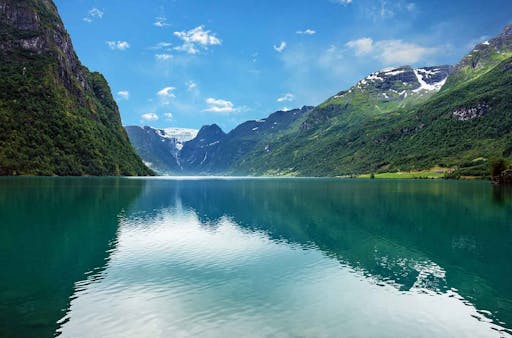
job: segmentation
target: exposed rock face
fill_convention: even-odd
[[[512,24],[505,27],[502,33],[489,40],[479,44],[467,55],[460,61],[455,68],[454,72],[461,72],[464,68],[468,67],[472,69],[483,67],[497,61],[492,60],[491,56],[496,53],[509,53],[512,49]]]
[[[119,112],[107,82],[101,74],[89,72],[80,62],[75,52],[70,38],[60,18],[55,4],[49,0],[0,0],[0,106],[0,175],[22,174],[51,175],[140,175],[152,173],[144,165],[131,146],[122,125]]]
[[[57,58],[59,62],[59,74],[66,82],[66,87],[78,94],[81,92],[72,87],[75,80],[86,90],[88,85],[85,74],[86,70],[81,64],[75,52],[70,38],[62,23],[58,17],[57,9],[52,1],[38,0],[38,9],[30,1],[0,0],[0,6],[1,20],[10,28],[17,32],[18,37],[14,39],[2,40],[0,43],[0,52],[3,51],[8,55],[14,49],[21,48],[33,54],[39,55],[48,53]],[[49,22],[45,22],[41,20],[41,15],[54,19]]]
[[[452,115],[460,121],[466,121],[481,117],[485,115],[489,112],[490,108],[490,106],[486,103],[479,103],[474,106],[468,108],[464,107],[462,107],[453,112]]]

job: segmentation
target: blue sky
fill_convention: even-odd
[[[278,110],[318,104],[330,96],[349,87],[366,75],[384,67],[405,65],[422,66],[457,63],[474,45],[500,33],[506,23],[512,23],[512,0],[468,0],[435,1],[365,0],[122,0],[55,0],[77,52],[84,65],[105,75],[118,102],[124,125],[149,125],[157,127],[180,127],[199,128],[205,124],[217,123],[227,131],[245,120],[264,117]]]

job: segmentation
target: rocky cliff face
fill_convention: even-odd
[[[38,55],[49,54],[57,59],[59,76],[64,80],[67,88],[73,90],[73,85],[76,80],[83,90],[89,89],[86,74],[86,70],[81,64],[74,50],[70,37],[59,18],[57,9],[53,2],[47,0],[31,1],[21,0],[23,1],[3,0],[0,3],[0,14],[4,25],[4,29],[11,32],[11,37],[6,39],[3,35],[0,44],[0,51],[8,54],[20,49],[32,55]]]
[[[111,94],[108,84],[100,73],[90,73],[80,62],[75,52],[70,38],[59,16],[55,4],[49,0],[0,0],[0,87],[0,175],[28,174],[43,175],[142,175],[152,173],[144,165],[131,146],[122,126],[118,108]]]
[[[499,54],[505,55],[510,53],[512,49],[512,24],[505,27],[502,33],[489,40],[479,44],[456,65],[455,72],[460,72],[467,68],[473,69],[485,67],[491,63],[494,64],[497,60],[492,60],[492,55]]]

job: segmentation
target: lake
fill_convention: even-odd
[[[252,179],[2,178],[0,182],[0,337],[11,337],[320,337],[512,337],[512,191],[493,187],[487,182],[312,179]]]

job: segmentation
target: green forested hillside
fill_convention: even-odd
[[[237,163],[233,170],[234,173],[299,175],[304,176],[329,176],[427,169],[438,166],[449,168],[453,175],[486,176],[489,171],[488,159],[499,157],[511,158],[512,154],[512,27],[508,26],[502,34],[496,38],[478,46],[456,66],[454,71],[448,78],[441,91],[431,96],[418,95],[395,100],[376,96],[375,92],[360,90],[360,83],[347,92],[343,92],[321,104],[285,134],[261,144],[250,154]]]
[[[134,151],[122,126],[118,109],[107,82],[101,74],[91,72],[80,63],[73,49],[71,41],[53,3],[46,0],[0,0],[1,9],[0,16],[0,175],[146,175],[151,173]]]

